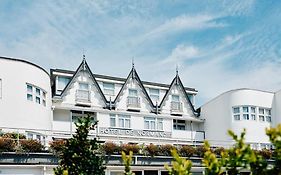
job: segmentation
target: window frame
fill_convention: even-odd
[[[107,95],[114,96],[115,94],[115,83],[105,82],[103,82],[103,91],[105,95]],[[114,85],[111,87],[107,87],[104,85]]]
[[[179,130],[186,131],[187,127],[186,125],[186,121],[184,120],[177,119],[173,119],[173,130]],[[183,127],[181,126],[184,126],[184,129],[179,129],[179,128]],[[179,121],[184,121],[184,123],[180,123]]]
[[[153,88],[149,88],[149,95],[151,99],[155,101],[159,101],[160,97],[160,89]],[[157,93],[154,92],[158,91],[157,92]]]

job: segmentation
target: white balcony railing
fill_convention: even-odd
[[[183,106],[181,102],[171,102],[171,112],[183,112]]]
[[[140,98],[138,97],[127,97],[127,107],[130,108],[140,108]]]
[[[90,97],[90,91],[86,90],[78,90],[80,89],[76,90],[76,98],[75,96],[76,102],[80,102],[89,103],[91,102]]]

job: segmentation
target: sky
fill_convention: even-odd
[[[48,70],[52,68],[75,70],[82,60],[82,55],[86,54],[86,59],[92,71],[97,74],[125,77],[130,73],[133,59],[138,73],[142,80],[170,84],[176,73],[176,67],[185,86],[198,89],[197,102],[197,107],[226,91],[238,88],[254,88],[273,92],[281,89],[281,1],[271,0],[237,0],[233,1],[227,0],[140,0],[36,0],[0,0],[0,55],[10,57],[21,58],[37,64]]]

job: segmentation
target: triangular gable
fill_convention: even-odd
[[[133,67],[126,80],[116,97],[113,103],[116,107],[117,100],[118,101],[121,96],[122,93],[126,87],[129,82],[131,78],[137,81],[148,102],[152,109],[154,109],[154,106],[152,101],[141,81],[134,67]]]
[[[90,75],[92,80],[93,80],[94,84],[96,87],[103,100],[106,105],[109,102],[106,99],[106,98],[102,92],[102,91],[92,72],[87,63],[84,57],[83,60],[73,75],[71,79],[63,90],[61,94],[62,98],[65,94],[66,96],[66,92],[70,87],[72,83],[74,83],[75,78],[78,74],[79,72],[83,70],[87,70],[89,74]]]
[[[177,73],[176,77],[175,77],[170,85],[169,89],[168,90],[164,96],[159,106],[160,111],[164,105],[165,102],[168,97],[171,93],[172,90],[174,86],[178,85],[181,89],[184,94],[185,97],[187,101],[191,108],[194,115],[195,116],[196,116],[196,112],[193,105],[188,97],[188,95],[184,87],[182,82],[179,77]]]

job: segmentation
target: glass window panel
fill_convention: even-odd
[[[40,96],[40,89],[38,88],[36,88],[36,95],[39,96]]]
[[[125,127],[124,120],[123,118],[119,118],[118,123],[119,123],[119,127],[125,128],[123,127]]]
[[[255,107],[251,107],[251,113],[255,113],[256,112],[256,108]]]
[[[46,106],[46,102],[47,101],[43,100],[42,101],[43,106]]]
[[[110,126],[112,127],[116,127],[116,119],[115,115],[110,115]]]
[[[271,110],[270,109],[266,109],[265,111],[266,115],[271,115]]]
[[[130,119],[125,119],[125,126],[126,128],[130,128]]]
[[[40,97],[36,97],[36,103],[40,104]]]
[[[149,121],[144,121],[144,127],[145,129],[149,129]]]
[[[265,120],[264,116],[259,115],[261,116],[259,116],[259,121],[265,121]]]
[[[156,125],[155,121],[151,121],[150,124],[151,122],[151,128],[149,129],[154,129],[155,130],[156,129]]]
[[[249,114],[243,114],[243,119],[245,120],[249,120]]]
[[[159,118],[157,120],[158,130],[163,130],[163,119]]]
[[[267,122],[271,122],[271,116],[266,116],[266,120]]]
[[[27,92],[28,92],[32,93],[33,91],[33,87],[32,86],[27,84]]]
[[[129,96],[133,97],[137,97],[138,95],[137,90],[135,89],[129,89]]]
[[[240,111],[239,107],[234,107],[233,109],[233,113],[240,113]]]
[[[79,83],[79,89],[82,90],[89,90],[89,84],[87,83]]]
[[[70,80],[71,79],[67,77],[63,77],[59,76],[58,78],[58,82],[57,89],[59,90],[63,90],[66,86]]]
[[[172,101],[175,102],[179,102],[180,100],[179,99],[179,95],[172,95]]]
[[[240,115],[234,115],[234,120],[240,120]]]
[[[27,94],[27,100],[32,101],[33,101],[33,96],[31,94]]]
[[[263,108],[259,108],[259,114],[264,114],[264,109]]]
[[[256,115],[252,114],[251,115],[251,120],[256,120]]]
[[[243,107],[243,111],[244,113],[248,113],[249,111],[248,112],[248,107]]]

